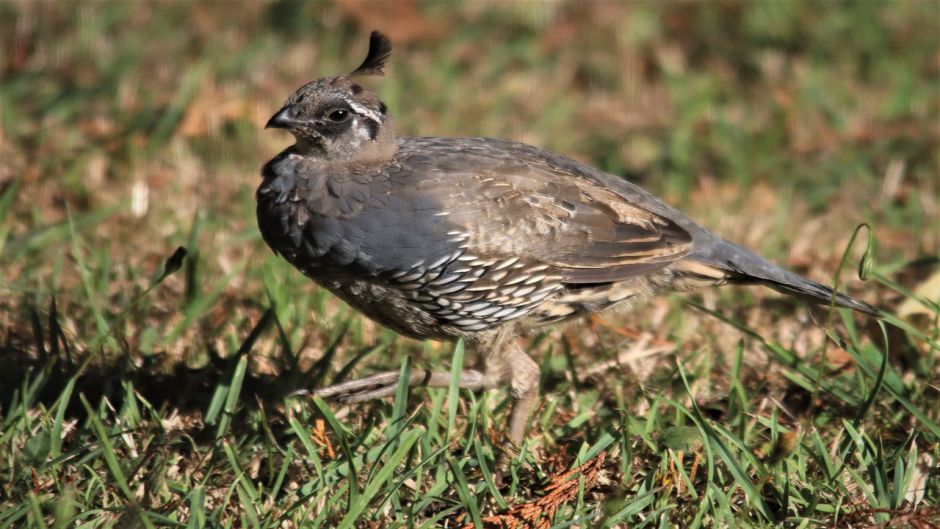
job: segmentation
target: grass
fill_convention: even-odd
[[[932,527],[940,523],[940,399],[938,257],[940,246],[938,3],[925,2],[654,4],[364,4],[348,0],[332,3],[4,3],[0,13],[0,376],[0,528],[15,527],[713,527]],[[636,311],[527,337],[526,345],[543,367],[541,401],[526,445],[501,473],[496,465],[510,400],[506,392],[471,393],[452,389],[399,390],[394,399],[351,407],[291,396],[292,391],[385,369],[454,368],[473,362],[458,344],[417,343],[379,328],[304,279],[263,246],[253,219],[259,165],[288,144],[288,138],[260,127],[295,87],[314,77],[344,72],[358,64],[370,28],[386,29],[397,44],[386,79],[371,82],[395,115],[400,135],[479,135],[516,138],[584,160],[644,185],[713,229],[819,281],[839,283],[886,310],[888,323],[804,305],[758,289],[729,288],[651,301]],[[860,240],[839,267],[857,223],[870,225],[875,258],[867,283],[854,279],[849,269],[865,252]]]

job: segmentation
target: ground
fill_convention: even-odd
[[[940,344],[940,222],[940,2],[508,3],[373,3],[344,0],[331,3],[0,3],[0,463],[0,527],[937,527],[940,522]],[[522,140],[632,179],[717,232],[819,282],[834,283],[887,312],[884,321],[806,304],[763,289],[731,287],[648,301],[630,313],[612,314],[524,339],[543,367],[542,400],[525,447],[500,475],[497,467],[509,395],[418,389],[380,403],[346,406],[290,396],[296,390],[385,369],[451,368],[467,362],[459,345],[404,340],[364,319],[298,274],[263,245],[255,223],[253,197],[262,164],[291,142],[285,133],[261,128],[295,87],[315,77],[345,73],[361,62],[371,29],[385,30],[396,44],[386,78],[365,81],[387,102],[401,135],[491,136]]]

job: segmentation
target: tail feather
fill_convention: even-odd
[[[719,239],[703,248],[698,248],[689,256],[690,262],[689,272],[702,278],[710,277],[716,279],[716,283],[726,282],[741,283],[760,283],[787,294],[810,299],[818,303],[830,303],[834,294],[832,289],[788,271],[733,243]],[[866,303],[840,293],[835,293],[835,301],[838,306],[849,308],[873,316],[879,316],[878,309]]]

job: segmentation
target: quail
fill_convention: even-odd
[[[463,338],[479,368],[461,372],[460,387],[478,390],[508,386],[514,399],[507,439],[517,446],[524,438],[527,420],[538,399],[539,366],[513,339],[519,332],[618,307],[649,295],[724,284],[762,284],[791,295],[839,305],[874,315],[877,309],[785,270],[743,248],[714,235],[656,197],[632,183],[579,162],[521,143],[490,138],[396,137],[388,109],[375,94],[355,82],[356,77],[381,75],[392,48],[388,37],[372,31],[366,60],[350,74],[315,80],[299,88],[265,126],[289,131],[297,141],[263,166],[261,184],[256,194],[259,229],[268,246],[308,277],[372,319],[400,334],[419,339],[452,340]],[[400,376],[396,370],[311,391],[319,396],[357,402],[393,395]],[[410,385],[449,386],[449,372],[415,370]]]

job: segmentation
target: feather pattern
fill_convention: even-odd
[[[593,283],[595,292],[604,290],[602,284],[612,284],[663,270],[692,250],[690,235],[671,220],[616,197],[587,178],[572,179],[573,162],[519,143],[475,139],[403,138],[390,163],[349,173],[332,165],[288,153],[272,160],[264,170],[265,182],[258,191],[259,221],[265,240],[310,277],[326,282],[354,271],[397,290],[418,311],[440,323],[447,334],[487,330],[531,313],[548,300],[563,300],[566,290]],[[350,301],[366,313],[377,312],[375,304]],[[375,314],[376,319],[388,324],[388,315]]]

